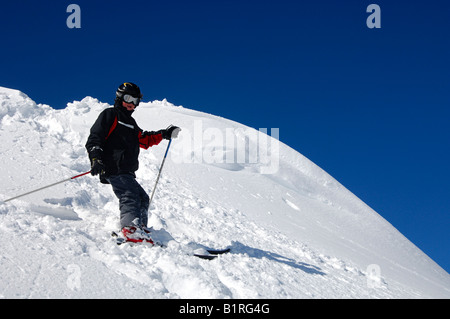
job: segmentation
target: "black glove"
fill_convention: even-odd
[[[92,159],[91,160],[91,175],[94,176],[98,175],[99,174],[104,174],[105,167],[101,159],[94,158]]]
[[[167,129],[163,130],[160,131],[162,135],[163,138],[169,140],[173,138],[177,138],[179,133],[181,130],[179,127],[171,125]]]
[[[98,146],[93,146],[89,151],[89,157],[91,164],[91,175],[96,176],[94,175],[102,174],[104,173],[105,167],[101,159],[103,154],[103,150],[102,148]]]

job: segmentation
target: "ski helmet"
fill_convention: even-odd
[[[128,103],[132,103],[136,106],[138,106],[143,96],[140,90],[139,86],[131,82],[126,82],[122,84],[121,84],[117,90],[116,93],[116,100],[120,101],[124,101]]]

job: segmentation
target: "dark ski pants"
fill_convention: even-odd
[[[118,175],[112,175],[107,179],[110,183],[116,196],[119,198],[120,220],[121,227],[130,226],[147,226],[148,219],[149,197],[145,191],[137,181],[133,175],[129,174],[122,174]]]

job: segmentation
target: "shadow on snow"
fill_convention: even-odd
[[[327,275],[319,267],[306,263],[297,261],[291,258],[286,257],[272,252],[247,246],[239,242],[233,241],[231,247],[231,253],[236,254],[244,254],[252,258],[262,259],[263,258],[281,263],[297,269],[299,269],[309,274],[320,275]]]

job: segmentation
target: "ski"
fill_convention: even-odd
[[[216,259],[219,255],[225,254],[230,252],[231,251],[230,247],[225,249],[206,249],[204,250],[208,253],[207,254],[203,254],[195,253],[191,256],[194,256],[201,259],[210,260]],[[140,243],[135,243],[127,241],[127,240],[114,231],[112,231],[110,235],[116,239],[116,243],[117,245],[121,245],[125,243],[132,244],[141,244],[146,245],[148,244],[144,242]],[[158,242],[155,242],[154,246],[164,248],[165,246]]]
[[[229,248],[221,250],[206,249],[206,250],[208,253],[208,255],[204,254],[194,254],[194,256],[199,258],[208,260],[212,260],[218,257],[218,255],[229,253],[232,250]]]
[[[210,254],[215,255],[219,255],[228,253],[232,250],[230,248],[226,248],[226,249],[219,250],[207,249],[207,252]]]
[[[194,254],[192,255],[201,259],[210,260],[212,260],[218,257],[217,255],[206,255],[198,254]]]

